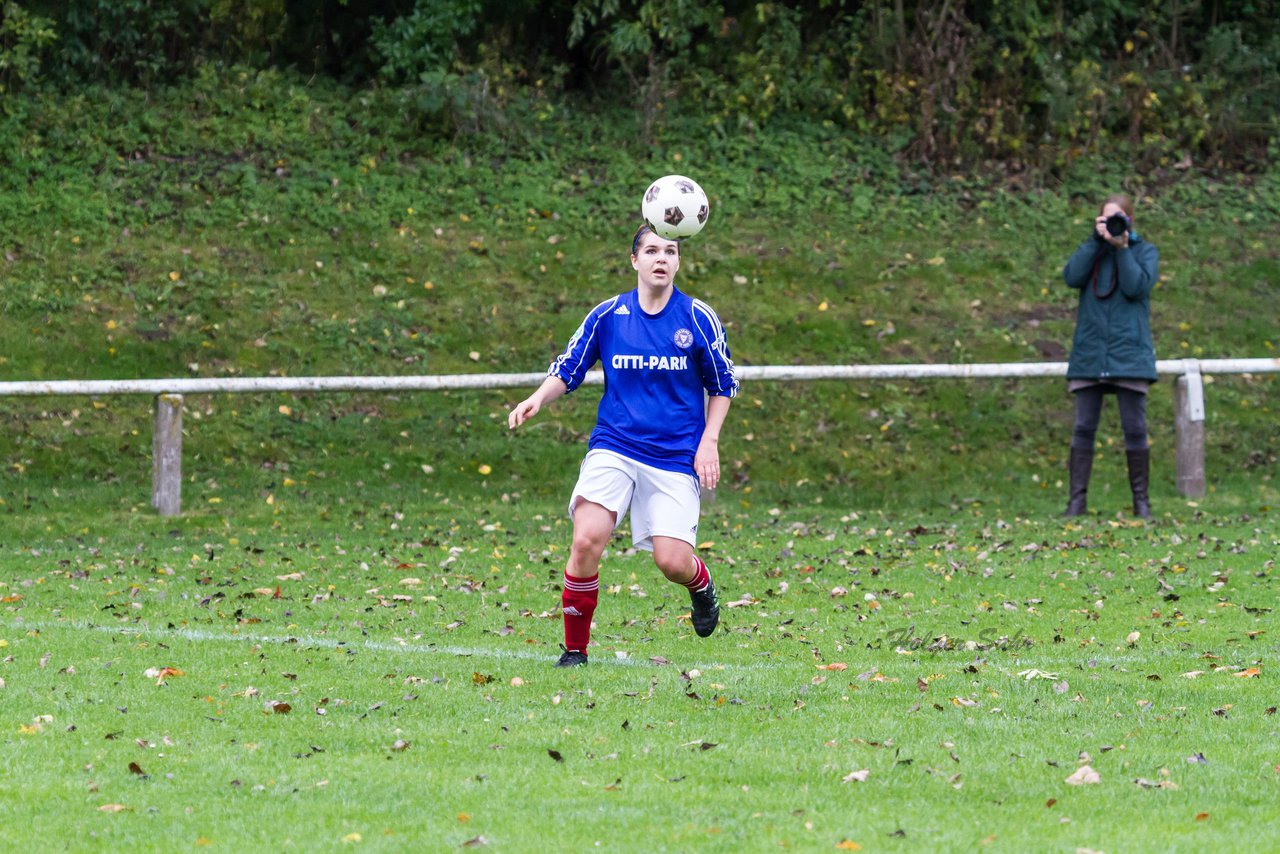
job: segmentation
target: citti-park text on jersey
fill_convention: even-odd
[[[687,356],[630,355],[618,354],[612,357],[612,368],[617,369],[683,370],[688,370]]]

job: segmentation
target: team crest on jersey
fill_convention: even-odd
[[[676,346],[682,349],[687,349],[693,345],[693,335],[691,331],[686,328],[680,328],[675,333],[673,339]]]

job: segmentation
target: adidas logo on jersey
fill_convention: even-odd
[[[616,309],[613,313],[621,316],[625,316],[631,314],[625,303]]]

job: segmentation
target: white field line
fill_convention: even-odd
[[[282,636],[217,632],[191,628],[175,629],[139,625],[121,626],[99,625],[76,621],[70,622],[9,621],[6,629],[17,631],[34,630],[51,633],[64,630],[113,634],[129,637],[148,637],[164,639],[179,639],[197,643],[294,645],[303,648],[350,649],[427,656],[498,659],[545,662],[549,665],[555,657],[553,653],[528,650],[430,644],[397,639],[380,641],[363,638],[345,640],[307,635],[288,635]],[[738,664],[727,664],[718,662],[681,664],[672,661],[669,665],[686,669],[694,667],[704,670],[757,670],[778,665],[765,662]],[[592,664],[656,667],[647,656],[619,658],[612,653],[592,652]]]

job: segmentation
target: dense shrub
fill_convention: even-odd
[[[663,127],[696,118],[711,133],[751,133],[771,123],[807,120],[875,139],[902,162],[938,174],[975,170],[997,162],[1007,171],[1066,172],[1078,158],[1106,154],[1142,170],[1257,168],[1269,160],[1268,148],[1280,134],[1280,25],[1267,3],[1227,0],[1207,4],[1122,0],[1069,4],[1056,0],[986,3],[939,0],[812,0],[796,3],[681,0],[308,0],[30,0],[5,4],[0,26],[0,86],[8,91],[43,77],[70,91],[90,83],[144,87],[193,75],[206,65],[286,69],[363,89],[393,89],[400,116],[414,131],[442,140],[497,131],[518,136],[521,123],[548,119],[574,104],[627,106],[640,118],[642,144],[659,139]]]

